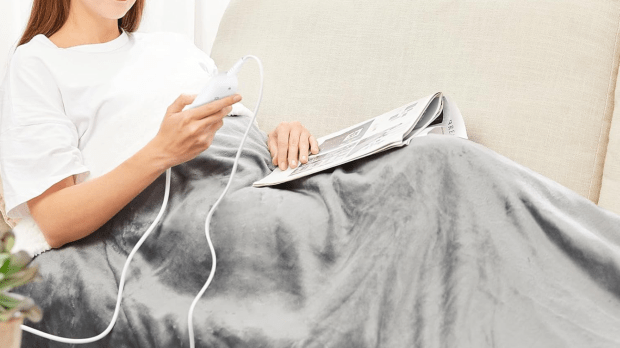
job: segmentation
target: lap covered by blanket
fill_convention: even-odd
[[[250,185],[273,170],[264,135],[256,128],[251,129],[232,187],[216,211],[210,229],[218,260],[215,278],[193,313],[197,347],[620,347],[620,217],[604,210],[567,189],[475,143],[449,136],[429,136],[416,139],[408,146],[372,156],[299,180],[271,188],[254,188]],[[204,232],[205,217],[228,181],[236,150],[249,118],[228,118],[209,149],[195,159],[173,168],[170,201],[161,222],[130,264],[119,317],[111,334],[88,347],[188,347],[187,311],[209,275],[212,260]],[[89,237],[36,257],[44,280],[17,290],[34,298],[44,311],[43,321],[31,326],[56,335],[75,338],[92,337],[105,330],[113,314],[122,267],[130,251],[157,215],[162,203],[165,180],[163,175],[99,230]],[[66,347],[24,332],[23,347]]]

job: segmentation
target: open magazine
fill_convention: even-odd
[[[386,113],[332,134],[317,139],[320,150],[318,154],[309,156],[307,163],[283,171],[277,168],[265,178],[254,183],[254,187],[270,186],[290,181],[337,166],[373,154],[392,148],[408,145],[415,136],[424,136],[430,133],[458,136],[467,139],[467,134],[462,116],[456,105],[447,97],[438,92],[402,106]]]

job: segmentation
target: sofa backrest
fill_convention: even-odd
[[[620,215],[620,80],[618,78],[615,93],[615,104],[611,127],[609,135],[609,141],[607,149],[606,158],[603,172],[601,192],[598,205]]]
[[[436,91],[441,91],[453,98],[463,113],[471,140],[482,144],[570,188],[593,201],[598,202],[614,102],[614,92],[618,67],[618,37],[620,9],[617,1],[597,0],[518,0],[498,1],[476,0],[455,1],[449,0],[428,1],[404,0],[360,2],[356,0],[232,0],[222,19],[211,55],[221,70],[226,70],[241,56],[252,53],[262,59],[265,72],[264,95],[258,122],[263,130],[269,130],[281,121],[301,120],[318,137],[379,114]],[[240,89],[246,105],[252,108],[258,96],[258,70],[247,66],[240,72]]]

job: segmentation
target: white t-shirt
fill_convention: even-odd
[[[30,215],[25,202],[41,194],[54,184],[74,174],[78,183],[105,174],[126,160],[143,147],[156,135],[167,107],[182,93],[197,93],[210,77],[217,73],[215,63],[191,42],[181,35],[169,33],[122,33],[118,38],[106,43],[77,46],[65,49],[58,48],[45,35],[37,35],[28,43],[18,47],[13,56],[0,91],[0,174],[2,178],[7,216],[22,219],[14,229],[16,236],[16,249],[27,250],[32,256],[50,248]],[[242,113],[248,113],[246,108],[235,108]]]

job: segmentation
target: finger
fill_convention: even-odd
[[[306,130],[304,130],[301,134],[300,138],[299,147],[299,162],[304,164],[307,163],[308,159],[309,147],[309,141],[310,133]]]
[[[289,137],[288,160],[288,162],[291,168],[296,168],[298,164],[299,150],[299,145],[302,128],[301,126],[292,126]]]
[[[199,136],[203,137],[212,138],[214,137],[216,132],[223,126],[223,120],[220,120],[216,122],[212,122],[205,126],[203,133]]]
[[[288,144],[289,142],[290,128],[287,126],[279,126],[277,130],[277,137],[278,165],[281,170],[286,170],[288,166],[287,161]]]
[[[209,146],[210,147],[214,139],[215,133],[217,130],[218,129],[214,129],[207,132],[205,133],[202,138],[202,151],[206,150]]]
[[[200,119],[211,116],[219,111],[224,108],[238,102],[242,99],[240,95],[236,94],[231,96],[214,101],[198,107],[193,109],[188,110],[190,117],[194,119]]]
[[[278,150],[277,141],[277,134],[274,130],[269,134],[268,139],[268,146],[272,159],[272,164],[277,165],[277,148]]]
[[[194,122],[198,122],[198,123],[203,129],[207,127],[211,127],[214,124],[222,123],[223,122],[223,118],[232,110],[232,106],[227,106],[209,117],[193,121]]]
[[[195,100],[196,96],[195,94],[189,95],[191,94],[181,94],[167,109],[167,113],[165,114],[169,115],[175,113],[181,112],[185,106],[190,104]]]
[[[319,148],[318,143],[314,136],[311,135],[309,138],[310,146],[312,155],[313,154],[318,154],[320,149]]]
[[[208,122],[205,120],[200,120],[196,122],[203,122],[203,127],[200,134],[198,134],[197,138],[200,142],[200,145],[203,151],[210,147],[212,143],[216,133],[223,125],[223,117],[220,118],[210,117]]]

